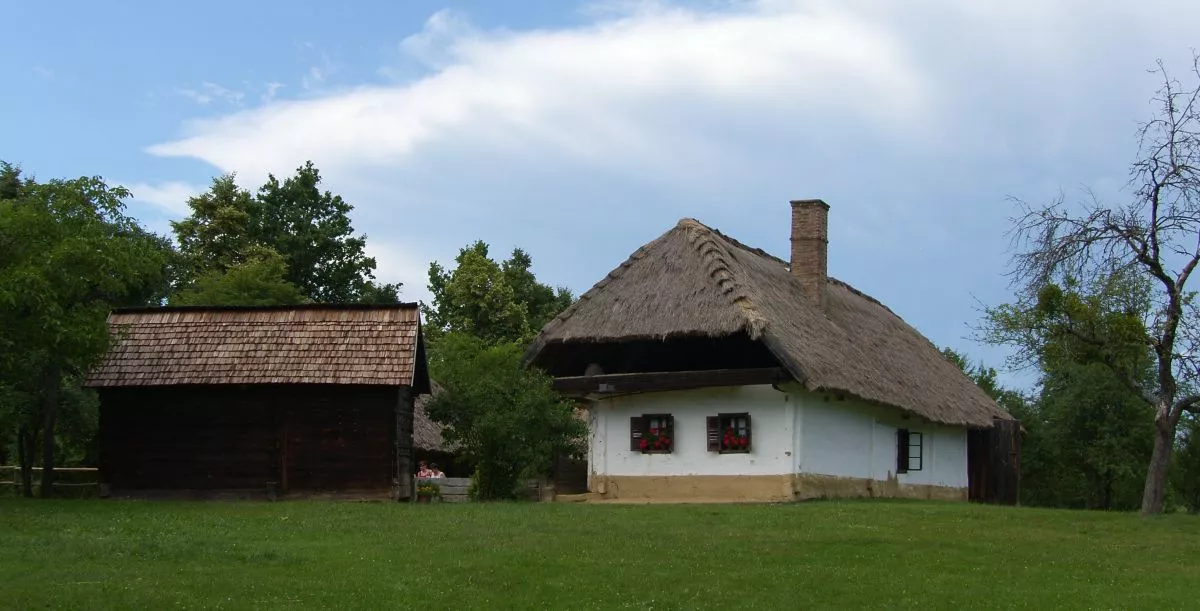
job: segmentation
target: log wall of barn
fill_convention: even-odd
[[[385,490],[391,488],[396,458],[395,435],[399,388],[386,386],[281,385],[277,386],[215,386],[102,389],[100,393],[100,463],[102,478],[115,489],[265,489],[273,481],[281,491]]]

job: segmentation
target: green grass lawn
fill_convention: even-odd
[[[405,608],[837,608],[878,607],[1195,608],[1200,599],[1200,518],[1180,514],[1145,520],[1134,515],[899,501],[857,501],[770,505],[441,504],[418,506],[387,503],[287,502],[32,501],[0,498],[0,608]]]

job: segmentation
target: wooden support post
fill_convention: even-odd
[[[409,500],[415,497],[414,468],[414,451],[413,430],[415,398],[410,387],[401,387],[398,394],[398,399],[395,410],[395,464],[396,500],[400,501]]]

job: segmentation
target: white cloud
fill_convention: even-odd
[[[337,72],[337,67],[332,61],[327,53],[321,51],[318,65],[311,66],[307,72],[301,78],[301,89],[308,91],[319,91],[326,82],[330,76]],[[305,46],[310,49],[313,45],[309,44]]]
[[[664,2],[608,2],[587,7],[585,25],[513,31],[476,26],[463,13],[440,11],[398,45],[406,61],[378,72],[408,80],[327,90],[333,66],[324,55],[300,81],[304,99],[269,98],[259,106],[186,123],[179,137],[148,147],[153,155],[200,159],[253,188],[270,172],[286,175],[308,158],[315,162],[330,187],[355,205],[355,222],[380,260],[380,277],[405,281],[406,298],[422,288],[429,259],[449,262],[458,247],[481,237],[502,257],[515,243],[532,252],[539,277],[583,291],[636,248],[683,216],[696,216],[745,241],[786,255],[786,199],[821,196],[831,203],[830,270],[878,297],[939,343],[953,343],[977,317],[973,299],[1003,300],[1005,196],[1013,194],[1035,199],[1081,184],[1121,184],[1132,152],[1134,125],[1151,111],[1145,102],[1157,83],[1144,71],[1159,56],[1182,68],[1200,20],[1200,4],[1165,1],[963,2],[959,0],[724,0],[693,9]]]
[[[206,81],[198,88],[179,88],[175,91],[180,95],[188,98],[201,105],[206,105],[214,101],[218,101],[237,106],[241,106],[245,96],[243,92],[229,89],[218,84]]]
[[[401,300],[407,302],[423,301],[428,303],[432,300],[427,288],[429,262],[424,254],[413,253],[410,249],[382,240],[368,240],[366,254],[376,259],[377,266],[375,272],[376,280],[383,283],[402,283],[400,294]]]
[[[174,217],[183,217],[191,212],[186,201],[191,197],[205,191],[207,187],[175,181],[169,181],[155,184],[141,183],[134,183],[125,185],[131,192],[135,202],[149,204]]]
[[[431,15],[423,30],[404,39],[400,48],[431,71],[422,78],[393,86],[365,86],[300,101],[274,101],[255,109],[189,123],[182,138],[150,147],[152,154],[200,158],[225,171],[235,170],[257,176],[294,167],[299,159],[312,158],[324,167],[386,166],[411,160],[429,146],[449,145],[472,157],[521,154],[674,179],[741,165],[758,133],[788,134],[809,147],[827,146],[826,140],[865,132],[907,142],[914,148],[985,146],[994,151],[1013,151],[1022,144],[1004,136],[1005,123],[990,124],[977,103],[1028,119],[1039,110],[1061,109],[1082,101],[1072,88],[1097,75],[1077,72],[1081,61],[1095,61],[1104,44],[1096,26],[1117,20],[1131,41],[1163,29],[1147,17],[1154,10],[1076,2],[1050,6],[1030,1],[998,4],[935,1],[904,3],[765,0],[729,3],[723,10],[686,9],[660,3],[603,4],[605,18],[590,25],[560,30],[486,31],[473,26],[462,13],[443,11]],[[306,90],[324,84],[332,67],[327,55],[300,80]],[[1042,112],[1048,141],[1063,126]],[[746,135],[730,147],[730,126]],[[1125,60],[1140,68],[1152,59],[1148,56]],[[976,140],[963,142],[963,128]]]
[[[691,135],[699,126],[680,124],[689,112],[719,118],[723,110],[760,113],[763,121],[808,113],[854,113],[879,128],[907,130],[920,124],[932,92],[892,35],[866,21],[834,10],[782,11],[761,8],[710,14],[667,8],[614,19],[576,30],[517,33],[482,33],[448,12],[434,14],[424,31],[405,40],[403,47],[439,70],[421,80],[396,87],[364,87],[312,100],[280,102],[217,119],[192,122],[185,138],[150,148],[155,155],[199,157],[221,168],[260,174],[293,166],[298,158],[321,159],[324,165],[389,164],[411,157],[422,145],[469,137],[473,149],[541,154],[549,150],[584,163],[686,170],[695,159],[721,160],[720,150]],[[325,71],[315,67],[305,80],[306,88],[324,79]]]
[[[279,90],[285,87],[284,83],[272,82],[265,83],[265,91],[261,97],[261,100],[265,103],[273,100]]]

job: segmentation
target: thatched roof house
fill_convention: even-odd
[[[749,247],[694,219],[682,219],[675,227],[641,248],[543,328],[526,355],[533,364],[560,371],[557,359],[573,350],[595,354],[605,344],[687,338],[731,338],[741,336],[760,342],[793,378],[812,391],[839,391],[873,402],[894,406],[939,423],[990,428],[994,419],[1010,417],[965,374],[945,358],[930,341],[877,300],[836,279],[826,278],[820,305],[805,297],[805,286],[785,261],[756,248]],[[575,375],[583,375],[583,368],[576,367]],[[619,373],[606,365],[605,373]]]
[[[387,490],[398,483],[397,495],[406,494],[400,473],[412,472],[413,400],[431,391],[416,303],[379,306],[321,305],[266,307],[182,307],[126,309],[113,312],[109,320],[115,342],[106,357],[87,377],[85,385],[99,390],[101,402],[101,474],[114,488],[338,490]]]
[[[791,260],[784,260],[744,244],[690,217],[639,249],[543,328],[526,354],[526,360],[555,374],[560,390],[598,400],[638,392],[785,384],[808,395],[827,395],[907,415],[933,425],[985,430],[1011,418],[927,339],[879,301],[826,274],[828,205],[818,200],[793,201]]]

